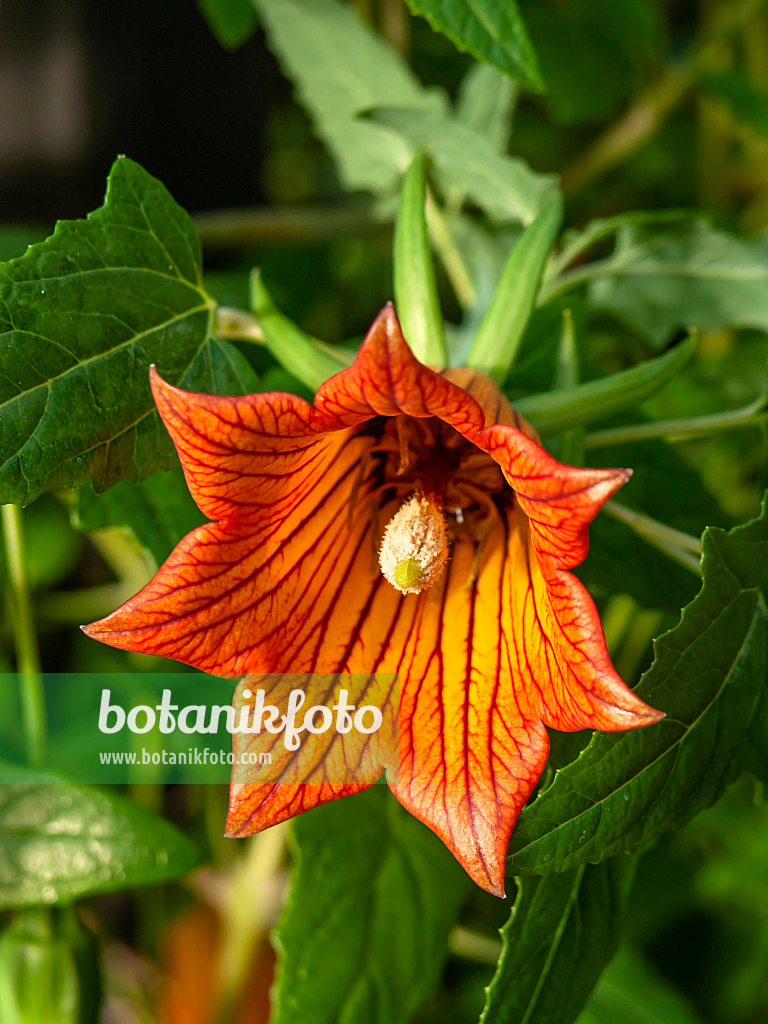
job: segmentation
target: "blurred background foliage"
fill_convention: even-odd
[[[204,246],[207,285],[222,305],[248,308],[248,270],[259,265],[277,304],[313,336],[338,344],[359,339],[391,292],[391,244],[398,176],[364,187],[365,171],[339,161],[317,135],[310,103],[325,41],[319,38],[301,73],[283,74],[280,42],[233,3],[239,23],[223,17],[213,0],[136,0],[131,4],[83,0],[3,0],[0,20],[0,256],[8,260],[50,233],[56,218],[81,217],[101,203],[106,173],[117,152],[141,162],[193,215]],[[496,130],[497,149],[523,159],[538,173],[562,175],[568,228],[634,211],[699,210],[716,227],[756,241],[768,225],[768,5],[754,0],[520,0],[547,92],[538,95],[498,78],[504,115]],[[274,956],[267,936],[281,905],[287,870],[282,828],[245,843],[220,838],[227,794],[217,787],[133,787],[132,802],[163,815],[196,841],[202,866],[183,882],[89,897],[70,909],[9,913],[0,944],[0,986],[8,984],[8,962],[33,994],[41,971],[56,979],[59,1008],[33,1007],[26,1021],[160,1022],[164,1024],[266,1021]],[[760,786],[745,778],[683,830],[658,842],[640,863],[623,944],[579,1020],[583,1024],[762,1024],[768,1017],[768,809]],[[100,499],[85,491],[43,495],[23,513],[43,667],[52,672],[138,671],[151,661],[92,643],[75,626],[104,614],[135,592],[198,516],[174,470],[154,485],[119,484]],[[587,450],[589,463],[635,467],[632,500],[647,514],[696,536],[708,524],[727,526],[754,514],[765,482],[765,428],[752,427],[674,444],[654,442]],[[593,527],[591,557],[581,572],[600,604],[616,665],[631,684],[651,662],[651,638],[673,624],[698,587],[695,577],[602,517]],[[564,307],[572,309],[586,379],[625,369],[667,347],[686,323],[657,324],[626,294],[590,298],[575,292],[535,312],[509,387],[511,395],[548,388]],[[636,413],[636,421],[700,416],[744,407],[765,389],[766,334],[753,326],[702,330],[694,362]],[[509,906],[475,889],[469,895],[439,989],[415,1016],[419,1024],[457,1024],[476,1019],[500,949],[497,936]],[[473,117],[467,77],[475,62],[397,0],[356,0],[350,5],[428,87],[437,109],[448,101]],[[494,221],[470,202],[471,217],[456,213],[455,230],[478,291],[488,295],[519,227]],[[265,389],[305,390],[260,347],[238,342]],[[467,323],[453,283],[440,268],[438,288],[458,346]],[[14,666],[12,626],[5,606],[0,624],[0,671]],[[585,739],[577,735],[561,753],[565,764]],[[597,242],[592,256],[611,258],[611,243]],[[673,283],[675,251],[659,272]],[[131,518],[142,521],[143,546],[136,544]],[[628,244],[642,247],[642,225]]]

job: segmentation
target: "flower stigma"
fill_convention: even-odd
[[[379,563],[384,577],[403,594],[417,594],[433,585],[441,576],[447,556],[447,539],[442,515],[433,502],[420,495],[414,495],[406,501],[389,521],[385,529],[379,554]]]

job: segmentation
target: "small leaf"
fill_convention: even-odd
[[[555,176],[536,173],[522,160],[496,152],[485,136],[457,120],[423,110],[380,106],[370,111],[368,118],[377,124],[389,127],[406,141],[411,152],[421,146],[433,162],[444,181],[448,184],[464,190],[471,199],[493,219],[501,223],[513,221],[528,224],[534,219],[554,189]]]
[[[768,564],[768,519],[765,502],[760,517],[727,533],[710,527],[703,535],[703,588],[686,608],[678,625],[656,641],[656,658],[636,692],[667,713],[668,718],[651,729],[623,734],[598,733],[575,762],[557,772],[553,783],[521,815],[510,846],[515,872],[547,873],[641,849],[666,830],[680,827],[715,801],[740,774],[764,766],[768,738],[764,711],[768,637],[766,609],[760,591]]]
[[[255,29],[257,22],[257,15],[252,0],[197,0],[198,7],[221,45],[230,49],[236,49],[248,40]]]
[[[526,327],[531,314],[546,260],[553,245],[562,220],[563,206],[561,193],[556,193],[533,222],[518,239],[506,263],[489,308],[479,327],[468,360],[469,365],[484,372],[501,384],[513,366]]]
[[[395,225],[393,263],[395,304],[405,337],[413,353],[423,362],[443,366],[447,363],[442,317],[437,290],[434,265],[428,239],[425,209],[426,194],[423,153],[418,152],[404,179],[400,205]]]
[[[96,495],[89,483],[78,489],[73,515],[74,524],[77,529],[91,531],[115,526],[128,527],[140,545],[151,554],[157,566],[162,564],[179,541],[195,527],[204,522],[204,517],[191,499],[180,465],[171,470],[157,473],[136,485],[123,480],[100,495]]]
[[[695,350],[695,339],[690,337],[667,353],[630,369],[571,388],[530,396],[515,400],[515,408],[532,422],[541,435],[550,435],[582,425],[598,421],[638,405],[661,387],[685,366]]]
[[[263,20],[270,46],[279,58],[285,72],[295,83],[299,100],[311,115],[318,135],[327,145],[336,162],[340,178],[347,189],[366,189],[376,192],[392,190],[410,161],[410,151],[393,132],[356,118],[359,113],[375,106],[398,106],[442,112],[444,102],[439,94],[423,88],[397,51],[367,27],[352,6],[335,0],[254,0]]]
[[[401,810],[384,787],[377,786],[360,795],[321,807],[297,818],[292,828],[298,859],[288,903],[276,937],[281,955],[277,982],[275,1024],[337,1024],[399,1024],[408,1021],[418,1006],[434,992],[447,951],[447,940],[467,888],[467,878],[436,836],[417,820]]]
[[[215,391],[238,389],[246,364],[236,349],[212,336],[215,304],[203,289],[200,274],[200,247],[188,215],[176,204],[162,184],[129,159],[119,157],[110,173],[105,204],[84,221],[60,221],[53,235],[0,269],[0,502],[26,505],[44,490],[75,486],[90,479],[99,492],[123,477],[137,481],[170,463],[172,447],[155,411],[149,388],[148,367],[154,361],[165,376],[184,387]]]
[[[637,225],[627,226],[618,233],[614,254],[584,269],[590,277],[589,297],[595,307],[611,311],[657,346],[663,345],[678,328],[693,326],[713,331],[729,327],[750,327],[768,331],[768,232],[748,242],[714,229],[704,220],[694,220],[659,231]]]
[[[115,794],[76,784],[52,772],[7,765],[0,766],[0,908],[68,902],[89,893],[114,891],[176,878],[190,871],[199,861],[194,844],[166,821]]]
[[[519,891],[512,914],[502,930],[504,948],[496,973],[487,992],[487,1002],[480,1024],[571,1024],[585,1003],[599,976],[618,946],[636,866],[636,858],[618,857],[596,866],[588,865],[560,874],[518,880]]]
[[[324,350],[317,341],[306,334],[276,308],[262,280],[259,269],[253,269],[250,279],[250,301],[251,309],[264,333],[266,346],[281,366],[314,392],[321,383],[344,368],[347,364]]]
[[[544,92],[544,85],[538,67],[535,54],[515,0],[507,0],[502,4],[489,0],[406,0],[413,13],[425,17],[435,31],[442,32],[461,50],[471,53],[475,58],[488,64],[536,92]]]

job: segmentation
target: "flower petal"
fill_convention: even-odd
[[[308,694],[323,683],[322,673],[359,673],[382,684],[396,673],[401,687],[399,702],[379,691],[386,722],[377,736],[329,734],[289,754],[270,733],[236,736],[236,751],[275,755],[270,773],[260,763],[233,773],[228,833],[245,836],[316,805],[364,789],[386,768],[388,783],[402,803],[441,836],[479,885],[502,894],[506,849],[514,822],[542,772],[549,748],[545,727],[621,729],[648,724],[662,717],[628,690],[610,663],[597,610],[580,582],[567,571],[587,556],[587,527],[603,502],[630,476],[627,470],[590,470],[564,466],[547,454],[489,379],[473,371],[428,369],[411,355],[390,305],[377,317],[353,365],[320,386],[313,405],[280,393],[232,398],[189,394],[152,377],[158,408],[176,444],[193,497],[212,521],[185,538],[146,588],[106,619],[85,628],[89,635],[126,649],[165,655],[217,674],[273,673],[276,695],[299,673],[310,674],[300,685]],[[375,427],[360,429],[373,417],[402,415],[423,419],[436,416],[497,462],[511,487],[488,500],[484,532],[456,536],[443,578],[429,591],[404,597],[379,576],[375,556],[384,525],[399,505],[394,499],[381,506]],[[236,690],[236,707],[243,707],[251,675]]]

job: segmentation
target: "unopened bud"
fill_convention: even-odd
[[[415,495],[402,505],[386,526],[379,554],[381,571],[387,580],[404,594],[416,594],[432,586],[441,575],[447,556],[447,541],[442,515],[436,506],[426,498]]]

